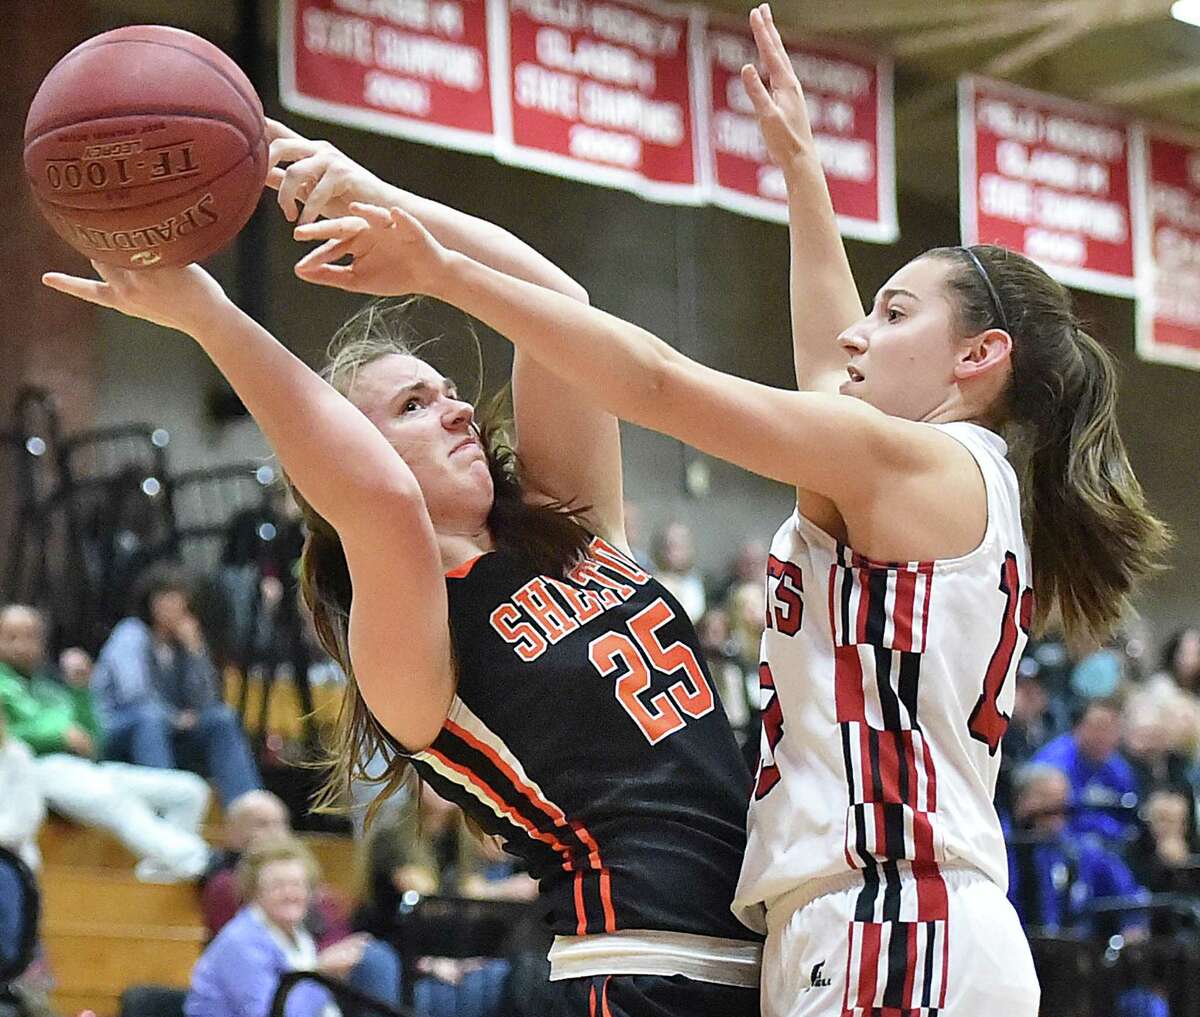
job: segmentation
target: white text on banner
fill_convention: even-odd
[[[493,148],[485,0],[406,0],[384,4],[370,0],[280,0],[280,97],[285,108],[305,115],[467,151],[490,152]]]
[[[1134,128],[1134,156],[1137,161],[1138,194],[1143,209],[1140,219],[1138,262],[1137,350],[1144,359],[1200,369],[1200,139],[1185,140],[1149,126]]]
[[[701,200],[689,61],[697,33],[702,31],[702,13],[692,9],[610,0],[489,0],[494,105],[499,159],[576,179],[632,190],[654,200],[693,203]]]
[[[985,79],[963,78],[959,84],[960,213],[963,243],[996,243],[1027,255],[1065,284],[1098,292],[1127,296],[1134,295],[1134,228],[1131,196],[1128,128],[1124,121],[1104,110]]]
[[[893,146],[892,69],[888,61],[789,44],[789,54],[803,88],[813,134],[842,234],[877,242],[893,242],[898,234],[895,205],[895,171]],[[697,90],[706,104],[709,143],[704,146],[714,201],[724,207],[776,221],[787,222],[786,194],[782,173],[771,161],[740,76],[741,66],[756,62],[756,50],[749,30],[716,22],[707,29],[704,58],[696,69],[704,77]]]

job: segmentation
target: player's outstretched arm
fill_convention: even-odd
[[[768,3],[751,10],[750,20],[763,72],[748,64],[742,70],[742,79],[772,158],[785,177],[788,200],[791,269],[790,299],[796,379],[800,390],[834,392],[845,378],[846,355],[836,342],[840,332],[862,316],[862,307],[848,262],[813,136],[802,88],[774,23]]]
[[[549,260],[504,228],[383,181],[327,142],[305,138],[278,121],[267,120],[270,148],[268,186],[277,189],[279,204],[288,220],[303,224],[347,214],[352,200],[401,209],[414,217],[443,246],[507,274],[587,303],[587,290]],[[557,377],[518,350],[514,360],[512,379],[516,442],[526,480],[536,489],[557,500],[590,507],[588,522],[597,532],[619,545],[624,545],[620,441],[617,420],[581,393],[565,388]],[[572,455],[563,456],[562,448],[572,448]]]
[[[425,293],[455,305],[485,322],[577,390],[585,391],[616,416],[672,436],[754,472],[822,494],[840,506],[863,500],[898,469],[920,474],[928,455],[921,437],[932,430],[887,416],[859,401],[836,395],[778,390],[715,371],[685,357],[645,330],[591,307],[504,274],[442,247],[417,221],[400,210],[354,204],[354,216],[297,227],[297,239],[326,241],[295,265],[297,275],[310,282],[381,295]],[[350,264],[335,264],[350,255]]]
[[[229,300],[219,286],[200,266],[137,272],[96,265],[99,281],[49,272],[42,280],[56,290],[192,335],[242,399],[302,495],[337,531],[343,544],[354,588],[350,638],[354,667],[368,704],[393,735],[409,748],[424,747],[441,728],[453,691],[444,579],[436,539],[419,486],[402,459],[360,411]]]

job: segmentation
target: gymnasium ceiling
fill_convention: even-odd
[[[896,133],[900,188],[936,201],[954,200],[956,180],[947,170],[955,150],[955,79],[964,72],[980,73],[1055,94],[1122,108],[1134,115],[1200,131],[1200,30],[1170,17],[1171,0],[775,0],[774,9],[779,26],[796,37],[850,44],[891,54],[895,62]],[[199,31],[218,41],[231,37],[246,0],[92,0],[93,11],[106,25],[158,20]],[[274,46],[277,0],[256,0],[264,35]],[[745,0],[699,0],[716,12],[743,17],[751,5]]]

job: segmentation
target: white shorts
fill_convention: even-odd
[[[1015,912],[999,887],[974,869],[952,869],[919,880],[908,874],[873,883],[855,875],[853,886],[823,890],[795,891],[767,911],[768,931],[762,966],[762,1017],[972,1017],[996,1013],[1008,1017],[1037,1017],[1040,993],[1029,947]]]

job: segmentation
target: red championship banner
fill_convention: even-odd
[[[1187,140],[1155,128],[1135,126],[1132,134],[1135,175],[1135,200],[1139,202],[1138,259],[1137,350],[1144,359],[1200,369],[1200,138]]]
[[[959,82],[960,215],[963,243],[997,243],[1033,258],[1062,283],[1091,291],[1127,296],[1135,295],[1134,244],[1128,129],[1124,121],[1104,110],[993,81],[966,77]]]
[[[621,0],[488,0],[497,157],[507,162],[603,185],[627,189],[654,200],[689,203],[702,201],[689,62],[702,34],[702,14],[692,9]]]
[[[475,153],[493,150],[485,0],[280,0],[280,90],[283,107],[304,115]]]
[[[803,87],[813,133],[842,235],[887,244],[897,239],[893,122],[892,65],[886,60],[788,44],[789,55]],[[701,81],[698,88],[707,121],[706,167],[713,201],[732,210],[786,223],[786,193],[782,173],[771,161],[739,74],[742,66],[758,59],[750,30],[716,23],[709,25],[703,58],[697,62]]]

